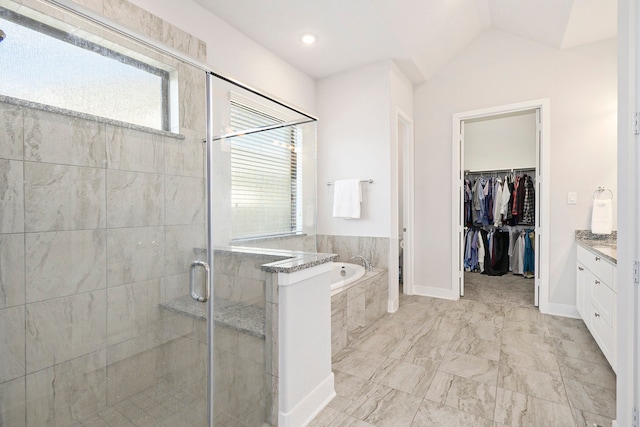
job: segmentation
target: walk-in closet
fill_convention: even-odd
[[[462,298],[527,307],[537,306],[536,283],[536,225],[538,220],[539,202],[537,197],[539,130],[539,110],[532,109],[466,120],[461,123],[463,176],[461,198],[461,265],[463,281]]]

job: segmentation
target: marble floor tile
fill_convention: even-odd
[[[465,312],[474,312],[487,314],[493,316],[505,316],[510,306],[490,302],[486,302],[473,300],[466,300],[462,299],[458,301],[464,306]]]
[[[414,332],[419,326],[419,324],[406,322],[397,320],[395,317],[384,317],[359,334],[363,338],[372,334],[381,334],[401,339],[413,336]]]
[[[386,356],[392,353],[401,339],[391,336],[379,333],[374,333],[358,339],[349,344],[349,347],[364,351],[371,352]]]
[[[380,320],[354,336],[359,348],[347,348],[334,359],[337,397],[329,405],[334,417],[330,423],[312,425],[351,426],[356,419],[374,426],[383,425],[440,426],[568,426],[593,427],[594,423],[608,427],[615,416],[615,378],[607,362],[582,321],[541,314],[531,303],[526,306],[514,301],[532,297],[532,292],[516,287],[530,282],[518,277],[507,278],[513,289],[504,290],[496,280],[485,289],[482,285],[468,290],[477,299],[464,298],[459,301],[444,301],[433,298],[401,295],[401,304],[398,312],[386,315]],[[410,418],[391,403],[415,393],[417,408],[408,411],[416,417]],[[417,392],[415,386],[422,390],[421,378],[422,372],[435,372],[421,402],[422,392]],[[501,295],[513,291],[521,294],[511,297]],[[487,289],[494,299],[484,298]],[[383,356],[373,360],[371,355]]]
[[[529,333],[511,331],[503,332],[503,337],[502,344],[532,352],[541,351],[552,353],[554,352],[553,340],[551,338]]]
[[[375,427],[373,425],[359,419],[333,409],[329,407],[322,410],[318,415],[307,427]]]
[[[500,342],[502,339],[504,321],[504,317],[500,316],[493,317],[495,318],[484,320],[479,320],[468,324],[462,328],[469,331],[477,338],[489,341]]]
[[[556,403],[504,389],[498,388],[497,392],[494,419],[497,423],[508,426],[525,426],[536,427],[540,426],[569,427],[573,426],[573,417],[570,407],[566,405],[561,405]]]
[[[466,330],[462,329],[454,337],[451,342],[448,350],[460,354],[466,354],[497,361],[500,359],[501,347],[495,344],[497,342],[485,340],[475,337],[473,333]]]
[[[388,358],[373,376],[371,381],[423,398],[426,394],[433,378],[436,372],[436,366],[429,368],[400,361],[392,358]]]
[[[502,348],[501,363],[511,366],[518,366],[546,373],[557,378],[561,377],[561,373],[556,356],[554,353],[541,350],[537,351],[530,351],[530,349],[523,349],[519,347],[511,346],[503,344]]]
[[[0,383],[0,426],[7,426],[24,427],[26,422],[26,415],[27,403],[25,393],[25,378],[21,377],[7,382]]]
[[[492,419],[495,403],[496,387],[443,372],[438,372],[434,378],[425,398],[427,399],[442,404],[488,419]]]
[[[549,400],[565,405],[569,404],[563,383],[561,378],[552,376],[546,373],[525,368],[518,366],[507,365],[501,363],[499,371],[498,383],[498,387],[521,393],[527,395]]]
[[[102,419],[106,421],[109,426],[135,427],[137,427],[121,413],[116,409],[112,407],[109,407],[98,413]]]
[[[528,307],[510,306],[504,305],[505,319],[506,323],[512,320],[525,320],[537,322],[544,322],[546,317],[537,308],[533,307]]]
[[[84,427],[110,427],[105,420],[101,418],[102,417],[96,415],[96,416],[84,421],[83,422]]]
[[[339,371],[334,371],[334,385],[336,396],[329,402],[328,406],[339,411],[344,411],[353,403],[353,399],[367,382],[367,380]]]
[[[583,383],[572,379],[565,378],[564,382],[569,400],[572,408],[589,412],[598,415],[614,419],[616,416],[616,391],[595,385]]]
[[[598,415],[585,411],[573,408],[572,410],[575,423],[576,427],[594,427],[594,425],[605,427],[611,426],[613,421],[611,418]]]
[[[401,427],[410,425],[423,399],[404,392],[372,382],[368,382],[360,391],[355,398],[353,403],[346,411],[346,413],[364,421],[379,427]]]
[[[560,363],[561,363],[560,369],[564,378],[568,378],[580,381],[584,383],[592,384],[613,390],[616,390],[616,375],[610,367],[603,365],[572,358],[563,358]]]
[[[448,352],[444,357],[440,365],[439,370],[445,372],[483,383],[495,386],[497,384],[498,370],[498,362],[471,355]]]
[[[444,338],[439,342],[433,340],[431,345],[421,345],[411,340],[403,340],[399,342],[397,348],[388,356],[393,358],[417,365],[423,366],[428,368],[434,365],[439,364],[448,349],[450,340]]]
[[[572,358],[582,360],[607,366],[609,366],[609,363],[604,355],[595,342],[587,343],[578,343],[571,341],[559,339],[554,339],[554,345],[556,353],[559,359],[566,358]]]
[[[484,418],[428,400],[424,400],[417,413],[410,427],[423,427],[427,426],[436,427],[466,426],[481,427],[492,427],[493,423],[491,420]]]
[[[387,358],[385,356],[373,353],[370,353],[351,348],[346,348],[334,356],[332,365],[334,370],[340,371],[365,379],[370,379],[372,376]]]
[[[490,321],[498,317],[502,317],[504,316],[499,316],[495,313],[480,311],[472,310],[468,310],[470,311],[465,312],[461,319],[467,324],[472,324],[476,323],[480,321]],[[497,307],[502,307],[502,305],[496,304],[492,304]]]
[[[336,425],[335,422],[342,421],[342,418],[347,415],[343,413],[330,407],[326,407],[319,413],[309,425],[309,427],[328,427],[334,425]]]
[[[538,335],[549,336],[549,332],[545,322],[528,320],[516,320],[510,319],[509,321],[504,323],[503,332],[523,332]]]
[[[413,337],[407,338],[400,341],[389,355],[390,357],[421,365],[426,364],[427,366],[434,361],[438,361],[444,356],[453,336],[457,333],[458,326],[444,319],[439,319],[437,322],[432,320],[424,324],[418,329]]]
[[[577,319],[565,317],[550,315],[544,315],[544,317],[550,327],[565,327],[583,330],[583,331],[587,331],[587,328],[582,319]]]
[[[114,405],[114,409],[115,408],[136,426],[151,426],[158,421],[145,412],[128,399],[126,399]]]
[[[571,341],[579,343],[590,343],[593,341],[593,337],[587,329],[577,328],[570,326],[566,326],[548,324],[550,335],[554,338]]]

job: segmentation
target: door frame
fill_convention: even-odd
[[[396,108],[395,121],[395,137],[396,143],[394,149],[391,176],[392,187],[391,192],[391,207],[390,254],[389,293],[388,312],[395,312],[399,306],[399,286],[397,274],[399,265],[399,244],[398,233],[400,220],[399,215],[399,184],[402,183],[403,201],[404,226],[409,230],[405,234],[403,266],[403,294],[408,295],[413,295],[414,291],[414,210],[415,203],[414,192],[415,175],[414,154],[415,149],[414,136],[414,120],[399,108]],[[399,156],[403,156],[403,176],[399,177]],[[400,142],[400,131],[404,127],[404,138]]]
[[[617,282],[617,308],[616,327],[617,339],[616,348],[617,368],[616,405],[617,425],[621,427],[632,425],[633,411],[640,408],[640,284],[634,282],[634,266],[637,271],[640,258],[640,228],[637,223],[637,219],[640,214],[640,136],[633,131],[633,114],[640,111],[640,44],[637,40],[640,35],[640,6],[635,1],[621,0],[618,5],[618,187]],[[637,418],[634,425],[638,425]]]
[[[458,298],[464,294],[463,241],[463,224],[462,217],[463,205],[464,153],[463,149],[464,137],[463,122],[467,120],[530,110],[539,110],[539,122],[537,128],[539,143],[536,149],[537,158],[536,171],[536,204],[538,208],[536,222],[536,234],[537,240],[536,263],[537,269],[535,281],[535,286],[539,288],[539,310],[547,314],[549,306],[549,223],[550,211],[549,207],[550,169],[550,100],[546,98],[458,113],[453,114],[452,125],[452,174],[451,178],[452,188],[452,280],[451,289]]]

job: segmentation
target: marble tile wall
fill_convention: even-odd
[[[206,43],[200,40],[188,33],[176,27],[126,0],[72,0],[94,11],[148,37],[160,41],[201,61],[206,63]]]
[[[160,384],[201,383],[206,365],[206,346],[188,335],[168,335],[162,326],[159,302],[188,293],[188,268],[194,256],[193,249],[205,244],[203,132],[188,131],[185,139],[124,128],[117,125],[75,117],[56,110],[44,111],[0,102],[0,318],[0,421],[0,425],[22,426],[71,425],[90,418],[130,396]]]
[[[317,252],[316,235],[303,235],[301,236],[281,237],[277,238],[267,239],[253,240],[238,242],[236,246],[272,249],[280,249],[296,251],[313,252]]]
[[[316,235],[317,245],[317,251],[324,253],[334,253],[339,255],[339,261],[344,262],[354,262],[349,259],[356,255],[363,256],[372,262],[373,266],[388,269],[389,244],[390,244],[389,238],[375,237],[349,236],[321,235]]]
[[[387,313],[388,289],[388,271],[377,268],[375,272],[369,273],[363,278],[347,289],[331,296],[332,344],[332,357],[350,344],[360,333]]]

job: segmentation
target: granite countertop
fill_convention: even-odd
[[[272,256],[275,261],[264,264],[260,267],[264,271],[274,273],[291,273],[314,267],[325,263],[334,261],[338,258],[338,254],[319,253],[278,249],[270,249],[247,247],[231,246],[233,247],[219,247],[215,248],[214,252],[227,252],[247,255],[266,256]],[[206,256],[207,249],[203,248],[194,248],[194,253],[198,256]]]
[[[617,265],[617,232],[613,231],[611,235],[596,235],[587,230],[576,230],[575,236],[576,242],[589,251]]]
[[[309,253],[301,252],[287,259],[263,265],[261,270],[274,273],[291,273],[314,267],[325,263],[334,261],[338,258],[338,254],[314,253]]]
[[[265,337],[265,308],[241,303],[223,299],[214,300],[213,315],[215,323],[224,326],[264,339]],[[189,296],[185,296],[160,304],[161,308],[191,317],[200,320],[206,320],[207,310],[207,304],[197,302]]]

